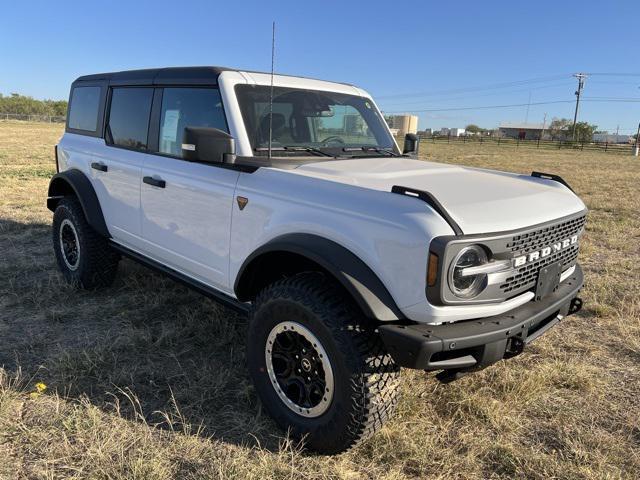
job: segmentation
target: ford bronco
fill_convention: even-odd
[[[187,67],[130,71],[82,76],[72,84],[65,132],[55,149],[58,173],[50,180],[47,205],[53,213],[53,244],[57,263],[67,281],[87,290],[110,285],[122,255],[154,268],[248,315],[247,366],[260,400],[276,422],[318,452],[341,452],[373,434],[390,416],[397,402],[400,367],[439,372],[436,377],[446,382],[515,355],[565,317],[579,310],[583,275],[577,259],[587,208],[561,177],[544,173],[516,174],[417,160],[418,138],[408,133],[401,150],[368,92],[348,84],[214,67]]]

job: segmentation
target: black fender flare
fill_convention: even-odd
[[[320,236],[309,234],[297,233],[283,235],[272,240],[260,247],[247,257],[239,270],[233,287],[237,298],[242,301],[251,301],[251,282],[259,263],[259,259],[272,253],[291,253],[301,256],[318,265],[333,276],[346,290],[359,306],[366,317],[382,321],[397,321],[405,318],[386,287],[374,272],[358,257],[348,249],[337,243]]]
[[[77,169],[72,169],[55,174],[50,181],[48,191],[47,208],[54,212],[58,203],[63,197],[73,193],[80,202],[83,211],[89,225],[101,235],[107,238],[111,237],[105,222],[102,210],[97,196],[91,182],[83,172]]]

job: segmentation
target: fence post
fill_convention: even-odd
[[[608,148],[608,141],[606,141],[605,144],[605,152],[607,152]]]
[[[466,143],[466,135],[464,135],[463,138],[463,143],[467,144]]]
[[[584,141],[583,139],[581,146],[581,151],[583,151],[584,147]]]
[[[448,143],[450,143],[451,134],[449,132],[447,139],[448,137]]]

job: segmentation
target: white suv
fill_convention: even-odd
[[[304,439],[309,448],[328,453],[342,451],[372,434],[388,418],[397,401],[400,366],[439,372],[438,377],[445,382],[522,352],[523,347],[580,307],[581,270],[576,261],[587,208],[560,177],[544,174],[521,175],[419,161],[417,137],[408,134],[401,152],[371,97],[361,89],[347,84],[213,67],[148,69],[84,76],[72,83],[66,131],[56,148],[57,173],[51,180],[47,205],[53,212],[53,243],[59,267],[67,280],[87,290],[112,283],[121,254],[157,269],[249,315],[247,362],[258,396],[278,424]]]

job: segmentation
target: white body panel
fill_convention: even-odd
[[[146,155],[141,177],[149,176],[166,181],[165,189],[141,182],[141,202],[143,249],[157,261],[228,293],[229,242],[233,196],[239,172],[233,170],[156,155]]]
[[[65,133],[58,146],[59,158],[62,159],[60,169],[65,170],[73,168],[81,170],[91,181],[101,206],[106,224],[114,240],[136,249],[141,247],[140,198],[140,176],[142,164],[146,156],[142,153],[124,149],[111,147],[106,145],[104,139],[91,137],[69,133]],[[108,167],[108,172],[103,172],[90,167],[93,162],[101,163]]]
[[[452,229],[442,217],[418,199],[391,193],[391,186],[398,185],[429,191],[439,200],[466,234],[487,233],[517,229],[560,218],[584,210],[584,204],[569,190],[556,182],[520,175],[399,158],[378,157],[320,162],[310,159],[308,164],[289,170],[262,167],[251,173],[110,147],[101,139],[66,133],[59,145],[60,169],[78,168],[90,178],[98,195],[108,228],[115,241],[232,296],[233,286],[243,262],[259,247],[280,236],[291,233],[311,233],[336,242],[352,252],[374,272],[386,287],[400,309],[409,319],[420,322],[439,323],[501,314],[529,301],[533,294],[529,292],[501,303],[477,305],[433,306],[426,300],[425,285],[429,244],[434,237],[453,234]],[[237,154],[251,157],[252,152],[234,90],[236,84],[270,84],[271,78],[266,74],[226,71],[219,75],[218,82],[231,135],[235,137]],[[275,75],[273,85],[331,91],[368,97],[367,93],[353,86],[301,78]],[[142,183],[143,176],[152,176],[167,181],[164,189]],[[108,174],[89,168],[92,161],[101,161],[109,166]],[[235,199],[238,195],[250,199],[245,209],[240,211]]]
[[[367,158],[308,164],[295,169],[294,173],[389,192],[394,184],[429,191],[440,201],[466,234],[486,233],[512,230],[538,224],[584,210],[585,204],[563,185],[527,175],[522,175],[402,158]]]

